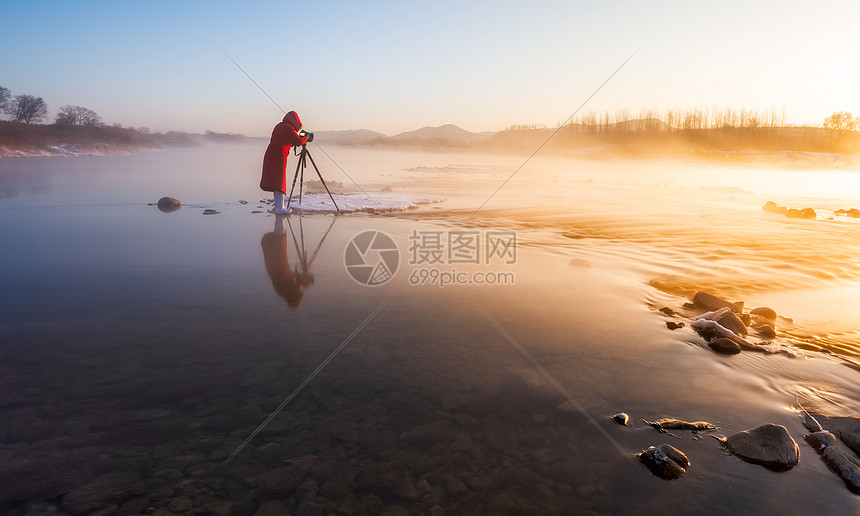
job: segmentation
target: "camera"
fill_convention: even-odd
[[[303,136],[307,138],[307,142],[313,142],[314,138],[314,133],[303,130],[302,129],[299,133],[300,136]]]

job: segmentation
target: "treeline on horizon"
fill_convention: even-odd
[[[40,124],[48,118],[48,105],[42,98],[26,94],[12,96],[10,90],[0,87],[0,114],[5,114],[10,120],[0,120],[0,151],[41,152],[52,152],[62,145],[66,150],[86,152],[94,150],[108,152],[119,150],[157,149],[166,146],[176,146],[187,147],[200,145],[201,141],[230,142],[244,140],[242,135],[207,132],[202,135],[171,131],[165,133],[153,132],[146,128],[123,127],[119,124],[107,125],[103,123],[100,116],[92,110],[79,106],[68,105],[60,107],[52,124]]]
[[[191,134],[179,132],[156,133],[118,126],[95,125],[91,126],[54,124],[49,125],[29,124],[11,121],[0,121],[0,148],[28,152],[49,150],[60,145],[65,145],[74,148],[94,148],[105,146],[131,150],[146,149],[157,149],[166,146],[195,146],[200,144]]]
[[[566,124],[553,127],[531,124],[511,125],[489,137],[454,140],[448,138],[406,139],[379,138],[371,141],[371,145],[470,148],[488,150],[533,150],[546,143],[544,149],[559,152],[572,151],[588,154],[666,155],[748,151],[841,152],[860,153],[860,119],[847,112],[837,112],[825,118],[821,126],[786,124],[784,110],[773,109],[766,111],[728,109],[669,109],[664,111],[644,110],[635,114],[626,109],[601,113],[591,112],[576,116]]]
[[[10,150],[26,152],[52,151],[61,144],[71,151],[103,150],[107,152],[114,150],[132,150],[160,149],[166,147],[195,147],[205,143],[233,143],[249,140],[245,136],[229,133],[219,133],[208,131],[202,134],[170,131],[164,133],[152,132],[145,128],[123,127],[117,124],[88,126],[53,124],[46,125],[18,123],[11,121],[0,121],[0,150]]]
[[[821,126],[797,126],[786,124],[784,110],[761,111],[729,108],[716,110],[702,109],[687,110],[673,109],[662,111],[644,110],[635,115],[625,109],[614,112],[588,113],[576,117],[562,127],[551,128],[517,125],[508,127],[486,142],[492,147],[501,146],[532,147],[543,142],[551,131],[559,131],[546,146],[558,149],[582,149],[594,147],[608,147],[615,151],[638,153],[671,153],[676,152],[745,151],[860,152],[860,119],[847,112],[837,112],[825,118]]]

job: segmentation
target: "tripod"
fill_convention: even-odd
[[[303,179],[304,171],[306,167],[306,160],[309,159],[328,194],[338,213],[340,213],[340,210],[336,203],[321,174],[305,144],[302,147],[301,153],[299,154],[299,159],[291,188],[287,206],[288,209],[290,206],[294,189],[297,179],[299,179],[299,205],[302,201]]]

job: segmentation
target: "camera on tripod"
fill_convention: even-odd
[[[294,175],[287,203],[287,208],[290,208],[294,190],[297,182],[299,183],[299,205],[302,201],[302,193],[304,181],[304,171],[308,159],[309,159],[320,180],[338,213],[341,211],[338,206],[315,162],[306,145],[302,145],[300,153],[297,146],[295,149],[297,157],[299,156],[295,175]],[[313,133],[301,130],[298,134],[307,137],[307,141],[310,142],[313,140]]]
[[[313,142],[314,138],[314,133],[303,130],[300,130],[299,135],[307,138],[307,142]]]

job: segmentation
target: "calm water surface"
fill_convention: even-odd
[[[325,148],[373,196],[385,189],[448,199],[407,213],[273,217],[255,186],[262,150],[253,146],[159,151],[126,157],[0,160],[0,467],[0,513],[103,513],[276,514],[368,514],[595,513],[634,514],[848,514],[860,511],[860,502],[801,439],[805,432],[793,402],[795,394],[817,409],[856,416],[859,396],[855,362],[860,352],[856,303],[860,299],[857,220],[830,215],[834,209],[860,207],[856,172],[727,167],[681,163],[582,162],[550,158],[533,160],[476,215],[475,210],[521,163],[522,157],[345,148]],[[657,307],[679,308],[696,290],[708,290],[752,306],[769,305],[788,318],[778,321],[779,342],[803,357],[749,353],[728,357],[715,355],[687,328],[669,332]],[[640,421],[668,416],[715,423],[721,436],[770,422],[784,425],[800,445],[800,465],[778,473],[728,456],[710,436],[661,435]],[[458,232],[517,232],[516,263],[409,263],[418,235],[447,237]],[[398,271],[389,282],[372,288],[353,281],[343,263],[349,239],[368,229],[392,236],[401,253]],[[665,441],[685,451],[693,464],[679,481],[661,481],[636,461],[634,453]],[[446,285],[415,280],[430,270],[513,274],[514,285]],[[801,221],[763,214],[759,207],[769,198],[789,207],[815,207],[820,220]],[[167,214],[147,205],[165,194],[183,199],[183,209]],[[323,156],[316,157],[328,179],[349,184]],[[608,416],[622,410],[631,415],[632,427],[617,426]],[[574,399],[573,404],[534,366],[535,361]]]

